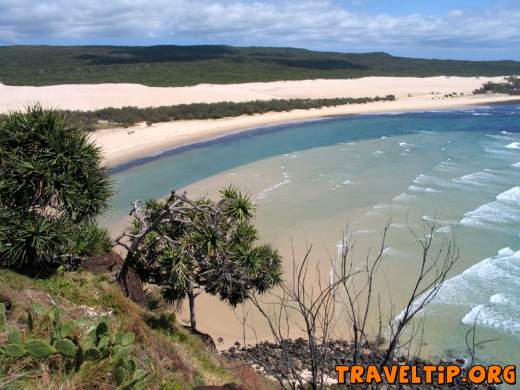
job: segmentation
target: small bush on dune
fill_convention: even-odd
[[[26,271],[51,268],[67,255],[87,255],[90,250],[97,252],[107,249],[107,235],[93,225],[94,218],[106,208],[112,191],[106,168],[101,165],[100,149],[88,140],[88,134],[83,130],[69,126],[62,115],[54,111],[35,106],[24,112],[14,112],[4,117],[0,122],[0,214],[2,222],[0,226],[0,266]]]

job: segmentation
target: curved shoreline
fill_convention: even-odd
[[[363,104],[357,104],[306,110],[294,110],[289,112],[257,114],[248,116],[232,117],[213,120],[196,120],[158,123],[148,127],[145,123],[127,128],[117,128],[97,131],[92,134],[92,138],[103,150],[105,164],[115,173],[152,161],[156,159],[233,137],[241,136],[279,126],[296,124],[308,121],[363,114],[383,114],[432,110],[447,110],[478,105],[503,103],[520,101],[520,97],[516,97],[501,95],[474,95],[466,97],[456,97],[439,100],[431,100],[430,96],[404,98],[391,102],[374,102]]]

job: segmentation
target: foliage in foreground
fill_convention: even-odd
[[[243,102],[196,103],[167,106],[140,108],[136,107],[106,108],[94,111],[61,111],[70,123],[74,123],[78,126],[92,131],[101,126],[100,121],[106,122],[110,125],[116,124],[126,126],[130,126],[140,122],[145,122],[149,125],[159,122],[166,122],[178,120],[215,119],[245,115],[259,114],[269,112],[281,112],[299,109],[309,109],[351,104],[363,104],[375,101],[390,101],[395,100],[394,94],[381,97],[305,99],[278,99]]]
[[[122,388],[145,373],[146,375],[136,386],[148,389],[175,390],[191,390],[193,386],[240,382],[230,371],[223,368],[220,362],[197,337],[192,335],[175,322],[175,316],[161,310],[153,311],[146,310],[132,303],[122,295],[116,284],[110,282],[110,275],[95,275],[85,272],[69,272],[44,279],[35,279],[7,270],[0,270],[0,295],[11,297],[13,305],[4,316],[0,315],[0,345],[8,344],[9,334],[20,332],[23,343],[32,340],[41,340],[52,346],[51,338],[53,333],[60,337],[68,333],[69,324],[74,324],[73,330],[65,337],[84,352],[94,343],[101,354],[94,353],[77,368],[75,359],[54,353],[49,358],[34,358],[28,355],[15,359],[0,353],[0,388],[15,389],[32,389],[36,388],[65,389]],[[127,371],[124,384],[117,387],[115,368],[124,362],[116,363],[116,350],[124,343],[128,343],[134,339],[128,346],[128,360],[124,365],[131,368],[135,365],[135,372]],[[59,313],[59,320],[55,328],[49,320],[50,310],[54,304],[58,307],[52,311]],[[33,316],[33,331],[28,328],[28,312]],[[102,348],[104,337],[108,338],[107,346]],[[1,330],[1,318],[6,320]],[[94,341],[94,327],[97,333]],[[127,356],[122,350],[122,358]],[[107,329],[101,323],[108,325]]]
[[[137,368],[136,362],[129,356],[136,336],[131,332],[113,334],[109,326],[109,319],[105,316],[98,319],[97,323],[92,324],[87,320],[80,321],[64,320],[64,310],[55,305],[48,309],[40,304],[34,304],[31,311],[27,312],[27,330],[32,334],[31,338],[24,338],[21,332],[16,329],[9,332],[6,343],[0,346],[0,355],[3,355],[5,365],[13,364],[17,360],[23,360],[23,367],[30,367],[42,360],[52,361],[50,367],[68,372],[80,370],[84,363],[105,361],[115,385],[128,389],[132,388],[140,383],[148,375],[142,370]],[[35,334],[47,334],[47,337],[35,337]]]
[[[0,266],[29,271],[48,268],[60,263],[67,256],[104,251],[107,245],[107,235],[93,224],[94,218],[106,208],[112,191],[106,168],[102,167],[100,150],[88,138],[88,133],[75,127],[71,127],[58,112],[35,106],[24,112],[13,112],[0,121],[0,220]]]
[[[253,292],[264,293],[281,283],[281,259],[277,251],[268,244],[257,245],[258,233],[253,223],[255,208],[249,197],[243,194],[237,188],[229,187],[221,191],[221,200],[215,201],[205,198],[193,201],[182,195],[178,195],[172,192],[165,201],[148,200],[142,208],[137,201],[132,212],[134,219],[132,230],[122,236],[130,239],[130,245],[119,239],[119,243],[127,248],[128,252],[122,272],[129,267],[134,268],[145,282],[159,286],[162,297],[169,301],[178,302],[187,296],[189,301],[192,329],[196,331],[195,308],[195,299],[200,290],[216,296],[234,306],[245,301]]]

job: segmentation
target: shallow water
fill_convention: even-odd
[[[312,244],[312,254],[325,264],[336,255],[338,242],[346,225],[356,244],[354,257],[361,262],[371,248],[377,247],[385,225],[391,216],[391,228],[385,252],[384,277],[378,278],[378,292],[399,307],[409,292],[418,259],[418,245],[409,229],[421,231],[423,223],[435,219],[439,225],[434,238],[441,240],[453,233],[460,252],[460,258],[436,300],[426,311],[426,330],[422,353],[431,356],[459,356],[465,352],[464,334],[476,320],[478,339],[499,339],[477,350],[480,361],[520,362],[520,105],[496,105],[449,111],[347,117],[258,130],[161,157],[147,163],[114,173],[117,191],[110,214],[104,218],[104,223],[112,227],[119,226],[133,199],[164,196],[170,189],[185,187],[194,195],[216,195],[220,187],[233,183],[248,191],[258,206],[258,225],[263,239],[272,242],[287,259],[291,254],[291,240],[299,257]]]

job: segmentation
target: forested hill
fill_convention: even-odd
[[[11,85],[44,85],[78,83],[138,83],[151,86],[183,86],[204,83],[233,83],[321,78],[353,78],[367,76],[431,76],[440,75],[463,76],[491,76],[520,74],[520,61],[468,61],[398,58],[385,53],[368,53],[364,54],[321,52],[290,48],[235,47],[219,46],[161,46],[139,47],[105,46],[0,46],[0,83]]]

